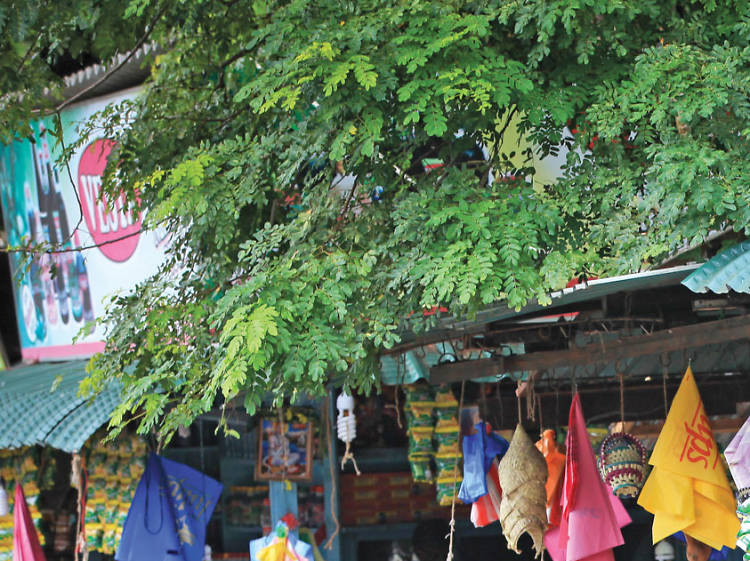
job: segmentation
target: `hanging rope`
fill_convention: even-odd
[[[666,419],[666,415],[667,417],[669,407],[668,403],[667,384],[667,380],[669,372],[669,366],[670,362],[668,353],[663,353],[660,357],[660,361],[662,364],[663,371],[662,380],[662,386],[664,405],[664,414]]]
[[[357,476],[360,476],[361,474],[354,456],[350,449],[351,442],[347,441],[346,444],[345,452],[342,458],[341,463],[341,469],[343,470],[347,461],[351,460],[352,462]]]
[[[535,382],[536,372],[530,372],[526,382],[525,390],[527,410],[526,418],[533,422],[536,420],[535,417],[536,402],[535,395]]]
[[[500,424],[498,428],[504,427],[504,414],[503,401],[502,396],[500,390],[500,383],[498,380],[496,383],[496,397],[498,401],[499,405],[500,420]]]
[[[620,400],[620,419],[621,427],[620,432],[625,432],[625,424],[624,401],[624,376],[621,372],[618,376],[619,378]]]
[[[72,458],[71,471],[71,484],[77,491],[77,513],[78,515],[76,537],[76,552],[82,554],[82,561],[88,561],[88,547],[85,530],[85,514],[87,487],[87,479],[85,475],[85,468],[83,464],[83,459],[79,453],[75,453]]]
[[[401,417],[399,398],[400,391],[404,381],[406,367],[405,366],[405,354],[402,353],[399,357],[397,364],[398,383],[396,387],[395,394],[395,405],[397,420],[397,424],[399,429],[404,429]],[[400,366],[402,365],[401,361],[403,358],[403,368]]]
[[[399,429],[404,429],[401,417],[400,408],[400,400],[399,396],[401,387],[401,384],[398,384],[395,389],[395,406],[397,425]]]
[[[541,396],[537,394],[536,396],[536,400],[538,408],[539,423],[539,427],[540,437],[544,431],[543,417],[542,408]]]
[[[332,431],[331,426],[329,398],[327,394],[324,403],[326,423],[326,434],[329,458],[329,462],[331,487],[330,508],[331,516],[335,525],[335,529],[324,545],[324,549],[331,550],[333,546],[333,541],[339,533],[340,529],[340,524],[337,516],[335,507],[337,498],[337,487],[335,483],[334,463],[335,449],[331,435]]]
[[[279,408],[278,415],[278,427],[279,441],[282,446],[282,479],[286,484],[287,480],[287,472],[289,453],[288,445],[286,439],[284,427],[284,419],[283,408]]]
[[[454,464],[453,483],[453,494],[451,504],[451,514],[449,540],[449,550],[447,556],[446,561],[453,561],[453,553],[455,526],[455,511],[457,490],[458,472],[458,463],[457,460]],[[461,413],[463,408],[465,387],[465,379],[461,384],[461,388],[458,413],[459,426],[461,426]],[[459,437],[457,441],[456,448],[457,456],[461,451],[461,429],[459,428]]]
[[[520,424],[522,423],[522,410],[520,393],[521,383],[520,379],[517,383],[516,395],[517,405],[517,423]]]
[[[487,404],[486,393],[486,387],[485,383],[479,383],[480,397],[480,417],[483,419],[488,419],[489,412]]]

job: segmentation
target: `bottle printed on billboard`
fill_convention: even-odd
[[[33,139],[18,140],[8,147],[0,147],[0,200],[11,246],[37,245],[50,250],[36,253],[25,264],[19,254],[10,254],[23,359],[53,360],[89,356],[103,348],[103,329],[99,327],[73,343],[73,339],[84,327],[102,314],[106,303],[115,293],[127,291],[156,270],[164,255],[157,234],[141,231],[143,215],[136,205],[120,197],[112,204],[101,195],[102,179],[114,142],[108,139],[93,138],[71,158],[67,169],[59,169],[57,162],[61,150],[56,138],[51,134],[53,124],[49,119],[32,123]],[[77,140],[77,129],[91,114],[136,93],[131,91],[85,102],[72,107],[62,113],[63,133],[66,147]]]

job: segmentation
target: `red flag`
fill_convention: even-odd
[[[46,561],[44,554],[40,545],[36,529],[33,523],[25,498],[21,483],[16,485],[14,504],[13,558],[13,561]]]
[[[566,444],[567,451],[562,500],[563,509],[560,527],[550,529],[545,537],[545,544],[553,561],[614,561],[612,548],[624,544],[620,528],[629,523],[630,519],[625,509],[600,477],[596,467],[594,454],[588,437],[578,394],[575,394],[571,406]]]

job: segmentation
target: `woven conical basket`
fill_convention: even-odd
[[[532,538],[537,558],[542,555],[543,549],[543,536],[547,526],[545,482],[547,478],[547,466],[543,455],[535,446],[521,425],[519,424],[516,429],[507,452],[499,463],[498,472],[499,481],[503,496],[500,506],[500,522],[510,550],[519,553],[518,540],[524,532],[529,534]]]

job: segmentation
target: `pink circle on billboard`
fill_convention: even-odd
[[[99,250],[109,259],[116,262],[126,262],[135,251],[140,236],[142,213],[127,201],[124,194],[120,195],[111,206],[107,198],[101,198],[102,179],[109,155],[115,145],[114,140],[98,139],[87,146],[81,157],[78,168],[78,189],[85,221],[95,244],[99,245]]]

